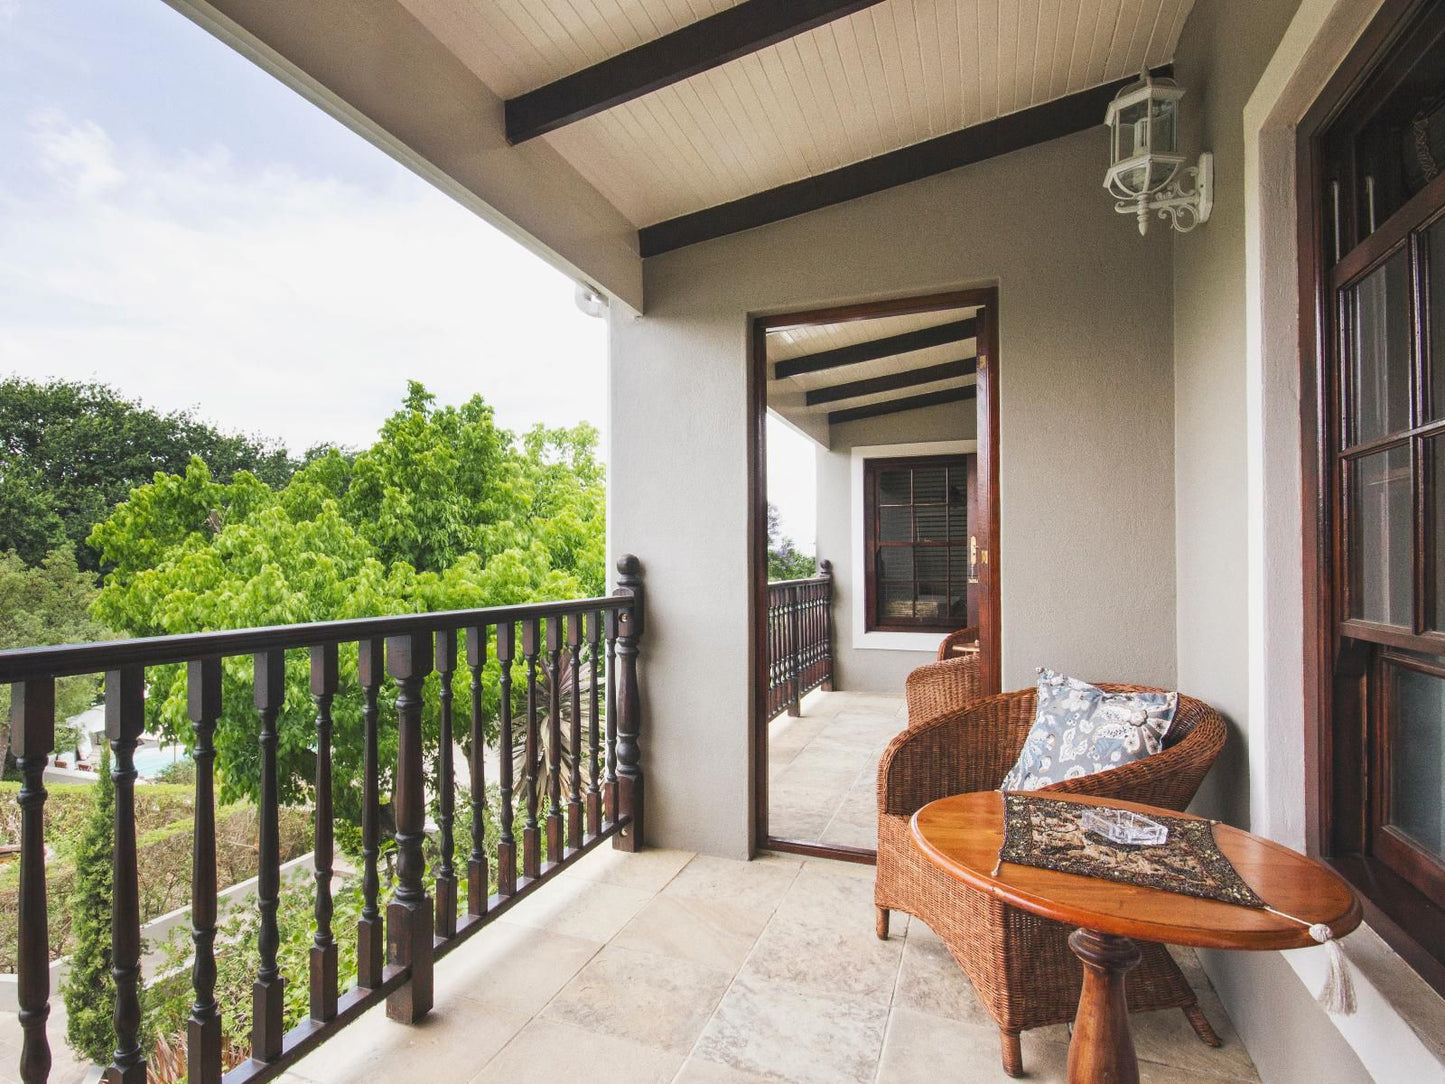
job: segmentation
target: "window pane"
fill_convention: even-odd
[[[1431,380],[1433,388],[1431,418],[1445,417],[1445,217],[1431,227],[1426,236],[1430,274],[1429,306],[1430,332]]]
[[[969,565],[970,555],[969,546],[951,546],[951,579],[958,583],[965,583],[971,574],[970,563]]]
[[[914,511],[919,541],[943,542],[947,540],[948,522],[950,510],[941,504],[916,506]]]
[[[906,507],[885,507],[879,510],[879,540],[886,542],[909,542],[913,541],[912,528],[912,509]]]
[[[1351,492],[1350,579],[1350,616],[1368,621],[1405,626],[1412,625],[1412,512],[1408,448],[1402,446],[1356,459],[1348,466]]]
[[[948,593],[946,584],[937,582],[924,582],[919,584],[917,599],[916,613],[919,618],[940,621],[946,618],[948,611]]]
[[[940,466],[920,468],[913,471],[913,500],[915,504],[934,503],[943,504],[946,496],[946,469]]]
[[[941,580],[948,578],[948,553],[944,547],[919,547],[914,551],[917,570],[916,574],[920,579]]]
[[[1403,249],[1346,293],[1349,333],[1347,368],[1351,425],[1350,444],[1358,444],[1409,428],[1410,313],[1408,256]]]
[[[884,581],[880,584],[878,595],[879,619],[913,618],[913,582],[893,583]]]
[[[1396,668],[1390,725],[1390,752],[1391,772],[1390,823],[1436,855],[1445,858],[1445,679],[1405,668]]]
[[[949,540],[955,542],[965,542],[968,537],[968,522],[967,509],[963,507],[951,507],[948,514],[949,526]]]
[[[967,620],[968,615],[967,596],[967,587],[961,580],[953,580],[950,585],[950,599],[949,618],[956,620]]]
[[[965,505],[967,500],[967,470],[963,467],[953,467],[949,471],[948,504],[953,505]]]
[[[908,469],[882,471],[879,476],[879,500],[881,504],[908,504],[911,499],[911,473]]]
[[[913,556],[913,548],[908,546],[881,547],[879,554],[881,573],[882,578],[895,580],[914,579]]]

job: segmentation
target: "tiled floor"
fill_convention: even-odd
[[[750,863],[658,850],[630,856],[603,848],[437,964],[436,1010],[413,1028],[388,1022],[380,1006],[283,1078],[296,1084],[344,1081],[508,1082],[609,1081],[746,1082],[1002,1081],[996,1031],[941,943],[921,924],[896,915],[890,942],[873,937],[872,868],[772,854]],[[1144,1081],[1196,1084],[1258,1079],[1192,955],[1184,964],[1226,1046],[1215,1051],[1198,1043],[1178,1011],[1134,1017]],[[1063,1081],[1068,1031],[1059,1027],[1024,1035],[1029,1080]]]
[[[817,691],[803,698],[801,717],[780,716],[769,724],[769,832],[774,836],[869,848],[876,847],[876,772],[879,756],[892,738],[907,724],[903,699],[866,693]]]

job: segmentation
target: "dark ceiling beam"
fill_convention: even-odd
[[[976,372],[977,361],[974,357],[820,388],[806,392],[804,405],[811,406],[854,398],[968,376]]]
[[[1103,123],[1107,106],[1121,88],[1139,77],[1132,77],[1077,93],[823,173],[639,229],[639,254],[649,257],[714,238],[725,236],[847,201],[1084,130]],[[1172,75],[1172,64],[1153,69],[1155,76]]]
[[[774,379],[785,379],[793,376],[846,366],[975,338],[977,330],[976,319],[971,318],[818,352],[775,362]]]
[[[508,142],[517,144],[555,130],[881,2],[877,0],[748,0],[505,102],[505,120]]]
[[[830,412],[828,416],[829,425],[887,415],[931,406],[970,400],[976,396],[976,385],[949,389],[852,408]]]

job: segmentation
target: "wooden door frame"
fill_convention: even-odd
[[[768,832],[768,773],[766,727],[767,659],[767,467],[766,446],[767,382],[766,333],[772,328],[804,323],[832,323],[979,306],[978,359],[976,376],[978,497],[985,519],[982,535],[988,560],[981,562],[979,623],[983,665],[982,686],[985,695],[1001,690],[999,411],[998,288],[991,286],[893,298],[834,307],[749,317],[746,397],[748,414],[748,542],[750,665],[752,684],[749,711],[749,747],[753,762],[751,850],[771,849],[871,864],[876,861],[876,850],[774,838]]]

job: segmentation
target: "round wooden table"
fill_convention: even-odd
[[[1139,962],[1140,953],[1132,938],[1201,948],[1271,950],[1300,948],[1317,945],[1305,926],[1267,911],[1098,878],[1006,863],[994,874],[1004,837],[1002,793],[991,791],[951,796],[926,805],[912,817],[913,841],[930,862],[970,887],[1026,911],[1078,927],[1068,941],[1084,967],[1083,984],[1068,1057],[1069,1084],[1137,1083],[1138,1067],[1129,1026],[1125,995],[1125,973]],[[1215,842],[1249,885],[1270,906],[1310,923],[1326,923],[1338,938],[1357,928],[1362,910],[1351,887],[1324,865],[1274,842],[1226,825],[1215,825]],[[1046,792],[1038,797],[1134,810],[1147,815],[1190,816],[1141,804]]]

